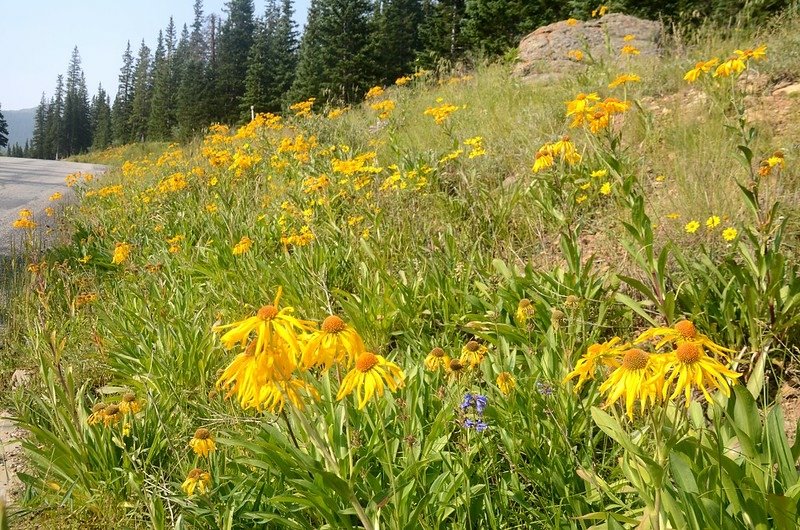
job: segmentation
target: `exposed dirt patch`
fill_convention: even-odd
[[[15,496],[21,486],[17,473],[23,469],[22,449],[19,442],[22,432],[11,420],[7,419],[8,415],[7,411],[0,411],[0,499],[5,499],[7,504],[12,504]]]
[[[780,406],[782,407],[784,416],[784,429],[787,435],[790,444],[794,444],[796,435],[798,421],[800,420],[800,389],[795,381],[794,383],[785,382],[780,389]]]

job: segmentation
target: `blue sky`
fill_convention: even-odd
[[[73,46],[78,46],[90,94],[95,94],[99,82],[114,97],[121,60],[128,39],[135,54],[143,37],[151,49],[155,47],[158,31],[166,27],[172,15],[179,32],[185,22],[190,25],[193,19],[193,0],[3,0],[0,4],[0,33],[3,51],[0,55],[0,104],[5,111],[34,107],[39,103],[43,91],[49,99],[54,89],[57,75],[66,73]],[[295,0],[295,18],[302,29],[310,0]],[[207,15],[213,12],[221,14],[226,0],[204,0],[204,10]],[[264,14],[265,0],[255,0],[256,15]]]

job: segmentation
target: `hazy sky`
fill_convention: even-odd
[[[155,48],[158,31],[167,27],[169,16],[173,16],[179,34],[184,23],[190,26],[193,19],[193,0],[0,0],[0,43],[3,49],[0,55],[0,104],[3,110],[13,110],[38,106],[43,91],[48,98],[52,95],[58,73],[65,75],[73,47],[78,46],[90,94],[94,94],[100,82],[113,99],[126,42],[130,39],[134,57],[143,37],[151,50]],[[295,18],[302,29],[310,0],[295,0]],[[204,0],[204,14],[221,13],[226,0]],[[255,0],[256,15],[262,15],[265,8],[265,0]]]

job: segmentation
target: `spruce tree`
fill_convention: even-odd
[[[69,156],[83,151],[89,148],[92,142],[91,137],[92,131],[90,123],[90,113],[88,97],[84,74],[81,68],[80,54],[76,46],[72,54],[67,74],[63,124],[63,142],[65,149],[64,156]]]
[[[471,49],[481,51],[491,56],[501,54],[510,48],[517,46],[521,37],[539,27],[569,16],[569,10],[566,5],[543,0],[466,0],[464,35]]]
[[[153,82],[152,95],[148,125],[148,137],[152,140],[166,140],[170,138],[174,121],[172,105],[172,86],[171,59],[167,58],[162,32],[159,32],[158,42],[154,58],[153,69]]]
[[[208,121],[208,84],[206,76],[205,51],[206,47],[202,34],[202,26],[195,30],[189,35],[188,29],[185,25],[176,50],[176,73],[177,79],[176,104],[176,119],[179,138],[186,140],[201,130]],[[201,10],[196,17],[196,23],[202,15]],[[200,2],[196,2],[195,8]]]
[[[419,27],[423,17],[422,5],[420,0],[384,0],[381,4],[381,11],[375,15],[373,41],[381,74],[381,80],[386,83],[392,83],[399,77],[414,71],[415,60],[420,48]]]
[[[112,133],[110,98],[101,85],[99,85],[97,94],[94,97],[92,103],[93,149],[104,149],[110,146],[113,140]]]
[[[8,144],[8,137],[9,131],[7,122],[2,113],[2,107],[0,104],[0,147],[6,148]]]
[[[46,158],[46,129],[47,101],[43,91],[40,102],[37,108],[34,120],[34,126],[32,138],[32,158],[42,159]]]
[[[151,57],[150,50],[143,39],[138,54],[133,79],[133,98],[131,104],[131,111],[129,121],[130,131],[131,135],[127,141],[132,141],[136,142],[145,140],[147,135],[148,122],[150,114],[150,109],[152,92],[151,71]]]
[[[292,0],[282,0],[281,12],[277,20],[277,25],[273,35],[274,40],[272,64],[274,69],[273,76],[274,81],[272,86],[271,99],[267,109],[274,112],[280,110],[282,106],[288,103],[287,95],[295,79],[298,64],[299,34],[293,17],[294,13]]]
[[[466,0],[423,0],[423,21],[420,27],[420,42],[422,50],[419,55],[420,62],[425,66],[430,67],[435,66],[438,60],[442,59],[454,62],[461,58],[467,49],[467,41],[464,31],[466,4]]]
[[[228,16],[220,29],[218,49],[215,68],[216,94],[218,98],[216,113],[222,121],[231,122],[236,120],[239,115],[239,109],[240,101],[245,92],[245,81],[247,74],[247,58],[254,41],[255,31],[254,8],[252,0],[229,0],[226,4]]]
[[[370,24],[372,5],[369,0],[312,0],[305,32],[302,39],[296,79],[291,90],[295,100],[313,97],[344,101],[351,101],[362,97],[366,89],[376,81],[378,68],[370,44],[371,31]]]
[[[257,23],[255,38],[249,53],[247,71],[245,81],[245,91],[242,97],[241,106],[246,118],[249,114],[251,106],[258,112],[270,111],[270,92],[275,82],[274,76],[275,34],[280,13],[275,0],[268,0],[264,18]]]
[[[134,60],[131,51],[130,41],[128,41],[126,49],[123,55],[123,65],[120,70],[118,89],[114,102],[112,110],[112,123],[115,143],[126,143],[130,141],[131,135],[130,120],[132,103],[134,88]]]
[[[64,100],[64,89],[63,76],[58,74],[55,93],[49,104],[46,119],[46,154],[45,158],[52,159],[60,159],[64,154]]]

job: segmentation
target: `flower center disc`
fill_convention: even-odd
[[[371,369],[378,363],[378,359],[376,355],[370,352],[366,352],[359,357],[356,362],[356,368],[362,372],[365,373]]]
[[[257,316],[262,320],[270,320],[275,317],[278,313],[277,308],[273,305],[267,305],[261,307],[258,312]]]
[[[331,315],[326,318],[323,322],[321,328],[323,332],[328,333],[338,333],[344,330],[346,325],[342,319],[335,315]]]
[[[452,359],[449,366],[450,370],[454,372],[458,372],[462,370],[463,369],[463,365],[459,359]]]
[[[675,353],[679,361],[685,364],[691,364],[697,362],[700,358],[701,354],[700,350],[695,344],[685,343],[678,346]]]
[[[471,352],[475,352],[479,350],[480,346],[478,342],[474,341],[469,341],[466,345],[466,349]]]
[[[131,403],[135,401],[135,394],[131,393],[127,393],[123,395],[122,401],[129,403]]]
[[[692,322],[687,320],[684,320],[679,322],[674,325],[674,329],[679,333],[686,339],[693,339],[697,336],[697,332],[696,328]]]
[[[210,438],[210,433],[208,429],[202,428],[198,428],[195,433],[194,438],[200,440],[204,440]]]
[[[430,354],[435,357],[439,358],[444,357],[445,353],[443,349],[438,347],[436,347],[431,350]]]
[[[518,306],[521,308],[526,308],[530,306],[531,305],[531,301],[529,299],[525,298],[524,298],[520,300]]]
[[[649,354],[640,349],[630,349],[625,354],[623,359],[622,366],[629,370],[637,370],[644,369],[646,366],[649,358]]]

